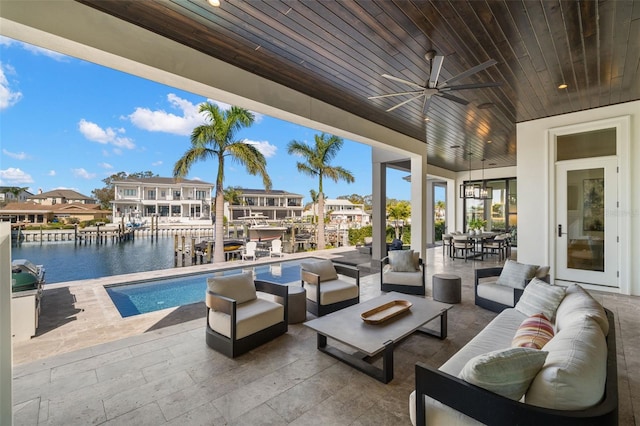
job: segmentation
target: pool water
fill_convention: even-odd
[[[217,274],[229,275],[238,274],[248,270],[254,271],[255,279],[269,281],[283,284],[300,281],[300,263],[308,259],[266,264],[210,273],[204,273],[180,277],[149,281],[135,284],[107,286],[105,288],[122,317],[127,317],[155,311],[204,301],[207,286],[206,279]]]

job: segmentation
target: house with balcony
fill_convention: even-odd
[[[290,219],[294,220],[301,219],[303,210],[303,196],[282,190],[249,189],[241,188],[238,198],[233,202],[227,205],[227,211],[224,215],[233,220],[237,220],[241,217],[256,214],[261,214],[267,217],[267,221],[282,221],[286,219]]]
[[[344,226],[351,228],[353,227],[357,228],[371,224],[371,215],[364,210],[364,204],[356,204],[344,199],[326,199],[324,206],[325,217],[329,217],[329,224]],[[310,209],[305,212],[305,216],[317,216],[318,207],[317,203],[312,205]]]
[[[27,197],[27,201],[31,201],[37,204],[43,205],[72,204],[95,204],[96,200],[90,197],[84,195],[76,191],[68,189],[55,189],[50,191],[44,192],[40,188],[37,194]]]
[[[25,190],[25,189],[13,187],[5,186],[0,186],[0,203],[24,202],[30,197],[34,195],[30,192]],[[17,189],[17,194],[15,193]]]
[[[153,216],[159,216],[161,222],[179,222],[193,220],[210,219],[213,184],[197,180],[160,177],[153,177],[149,178],[129,178],[122,180],[114,181],[114,198],[112,202],[113,222],[126,221],[142,221]]]

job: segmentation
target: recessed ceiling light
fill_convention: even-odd
[[[430,121],[430,118],[429,117],[425,117],[424,120],[426,122]]]
[[[565,83],[563,83],[559,85],[558,88],[559,89],[565,89],[569,86]]]
[[[211,6],[215,7],[219,7],[220,5],[220,0],[208,0],[208,2]]]
[[[476,107],[479,109],[487,109],[491,108],[495,106],[495,104],[491,102],[486,102],[481,104],[480,104]]]
[[[487,140],[487,144],[491,144],[492,142],[492,140]]]

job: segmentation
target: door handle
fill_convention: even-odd
[[[558,237],[562,237],[563,233],[562,232],[562,224],[559,224],[558,227]]]

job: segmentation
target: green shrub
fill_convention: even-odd
[[[442,239],[442,235],[444,234],[445,226],[445,221],[443,220],[436,220],[434,226],[435,224],[435,240],[437,241],[441,241]]]

